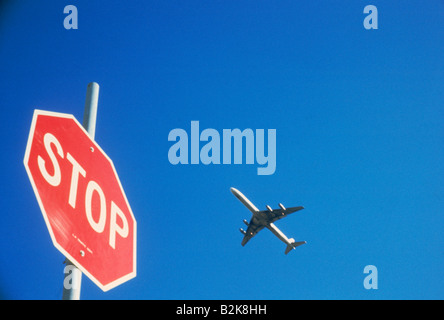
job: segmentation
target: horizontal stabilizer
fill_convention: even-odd
[[[291,243],[286,247],[285,254],[288,254],[291,250],[296,248],[297,247],[301,245],[306,244],[306,241],[301,241],[297,242],[296,243],[294,239],[290,239],[290,241]]]

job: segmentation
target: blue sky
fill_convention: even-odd
[[[87,83],[95,80],[100,86],[96,140],[114,162],[138,225],[138,248],[137,277],[105,293],[83,276],[81,299],[443,299],[444,158],[443,102],[444,98],[444,5],[442,1],[111,1],[32,1],[4,2],[0,8],[0,91],[3,182],[0,186],[2,212],[0,256],[0,295],[9,299],[61,299],[64,256],[54,248],[23,165],[23,160],[34,108],[71,114],[82,121]],[[191,121],[199,121],[201,130],[211,127],[222,134],[223,129],[276,129],[276,172],[272,175],[257,175],[257,164],[173,165],[168,161],[169,131],[180,127],[190,133]],[[242,237],[238,230],[252,214],[229,192],[232,185],[241,191],[261,210],[267,205],[304,206],[304,210],[276,223],[286,235],[308,243],[284,256],[285,245],[267,230],[262,231],[243,248],[240,244]],[[378,30],[365,30],[363,8],[370,3],[378,8]],[[63,7],[71,4],[78,8],[78,30],[65,30]],[[366,290],[363,285],[365,265],[378,267],[378,290]]]

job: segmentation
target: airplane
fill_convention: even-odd
[[[248,227],[246,231],[240,228],[240,232],[244,235],[241,245],[243,246],[261,230],[265,227],[267,228],[282,241],[287,245],[285,252],[286,255],[293,249],[301,245],[306,244],[306,241],[302,241],[296,242],[293,238],[289,239],[274,225],[274,222],[281,219],[294,212],[304,209],[304,207],[302,206],[286,208],[280,203],[279,204],[280,209],[273,209],[268,205],[266,206],[267,210],[259,211],[240,191],[235,188],[231,187],[230,190],[253,214],[249,223],[244,219],[243,221]]]

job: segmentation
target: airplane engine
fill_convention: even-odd
[[[242,234],[246,235],[246,231],[241,228],[239,229]]]
[[[267,208],[269,212],[273,212],[273,209],[268,205],[266,205],[266,209]]]
[[[279,203],[279,205],[282,210],[286,210],[286,209],[282,203]]]
[[[249,226],[249,222],[248,224],[247,220],[244,219],[243,221],[246,226]]]

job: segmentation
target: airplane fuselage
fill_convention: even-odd
[[[275,235],[283,242],[288,245],[290,244],[290,239],[288,239],[284,233],[273,223],[269,221],[269,216],[267,212],[263,212],[257,211],[258,212],[253,212],[252,223],[253,223],[264,226],[268,229]]]
[[[272,223],[267,223],[269,224],[265,226],[283,242],[288,245],[290,245],[290,239],[289,239],[282,233],[280,229],[279,229]]]

